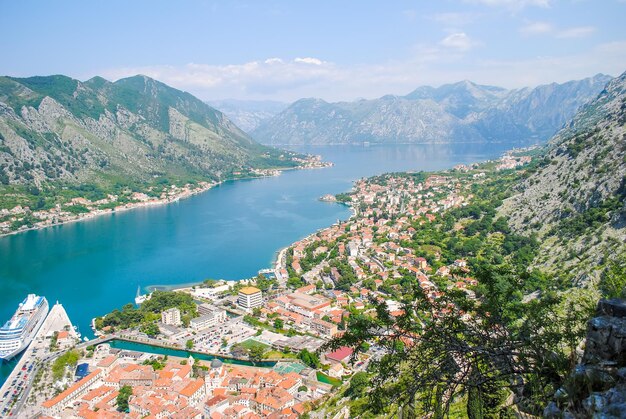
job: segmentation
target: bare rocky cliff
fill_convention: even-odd
[[[507,217],[513,230],[525,234],[536,233],[542,240],[542,248],[537,264],[544,269],[569,275],[577,282],[597,281],[606,264],[620,249],[626,238],[626,73],[608,84],[595,100],[580,110],[567,126],[551,139],[544,160],[517,189],[516,193],[504,202],[500,212]]]

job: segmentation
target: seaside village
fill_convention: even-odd
[[[207,182],[200,182],[195,185],[188,184],[181,186],[172,185],[161,188],[150,187],[146,192],[134,192],[130,191],[123,198],[118,195],[108,194],[101,199],[93,200],[83,197],[74,197],[64,204],[57,204],[53,207],[48,209],[39,209],[18,205],[10,209],[0,209],[0,234],[16,231],[21,231],[33,228],[41,228],[53,225],[94,217],[99,215],[141,207],[156,205],[172,202],[197,194],[215,186],[215,183]]]
[[[129,189],[117,194],[100,194],[99,199],[89,199],[85,196],[80,196],[69,199],[64,203],[57,203],[52,208],[40,207],[31,208],[27,206],[17,205],[12,208],[0,208],[0,235],[8,233],[41,228],[94,217],[113,212],[174,202],[203,192],[217,185],[220,182],[211,182],[201,181],[194,184],[186,184],[181,186],[164,184],[146,187],[144,192],[133,191]],[[322,161],[320,156],[314,155],[309,155],[305,157],[292,157],[293,161],[298,164],[297,169],[307,169],[329,167],[333,164]],[[262,169],[248,168],[244,170],[233,172],[233,176],[237,178],[279,176],[280,170],[275,169]],[[39,200],[43,203],[43,197]],[[37,189],[37,194],[41,193]]]
[[[293,418],[305,415],[357,372],[365,370],[369,362],[384,355],[383,350],[373,342],[356,356],[348,346],[330,350],[323,344],[342,334],[350,317],[357,313],[372,314],[372,301],[385,301],[391,316],[402,315],[400,279],[408,275],[417,279],[428,298],[437,298],[441,284],[463,290],[476,283],[465,260],[441,263],[436,255],[422,255],[402,245],[410,240],[420,226],[434,221],[447,209],[466,205],[472,199],[471,184],[484,181],[485,174],[475,167],[459,165],[453,170],[439,174],[393,174],[357,181],[351,193],[337,196],[338,201],[349,201],[354,217],[312,234],[281,252],[274,269],[254,279],[234,282],[217,281],[177,290],[191,295],[198,305],[197,316],[185,322],[178,307],[161,311],[157,332],[150,335],[137,328],[117,331],[106,325],[101,333],[121,339],[156,345],[168,348],[191,349],[190,356],[164,356],[118,348],[108,342],[96,345],[79,360],[75,375],[64,390],[58,389],[40,404],[44,417],[91,418],[141,417],[170,418]],[[127,407],[120,409],[120,394],[126,395]],[[496,164],[512,164],[509,157]],[[151,296],[141,296],[137,302],[144,301]]]

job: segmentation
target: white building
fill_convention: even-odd
[[[43,408],[43,414],[50,417],[58,416],[63,409],[71,403],[79,399],[91,389],[100,383],[103,374],[101,369],[96,369],[87,376],[53,398],[46,401],[41,404]]]
[[[176,308],[171,308],[166,310],[161,313],[161,319],[162,323],[166,325],[170,325],[179,326],[181,323],[180,309]]]
[[[214,326],[227,320],[227,315],[225,310],[215,308],[215,309],[197,318],[192,319],[190,322],[190,327],[195,330],[201,330],[210,327]],[[203,311],[206,313],[206,310]]]
[[[262,306],[263,302],[262,295],[262,291],[256,287],[249,286],[240,288],[237,302],[240,307],[248,311],[258,307]]]
[[[201,287],[193,289],[191,292],[192,296],[199,298],[214,299],[220,295],[228,291],[231,285],[225,284],[214,286],[216,287],[201,288]]]

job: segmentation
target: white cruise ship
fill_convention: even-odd
[[[45,297],[29,294],[19,306],[17,310],[10,320],[5,323],[0,329],[0,359],[5,361],[9,360],[18,354],[28,346],[44,321],[47,315],[49,306]]]

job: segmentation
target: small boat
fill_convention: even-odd
[[[140,294],[140,286],[138,285],[135,299],[135,303],[136,305],[140,305],[151,298],[151,293],[149,294]]]

